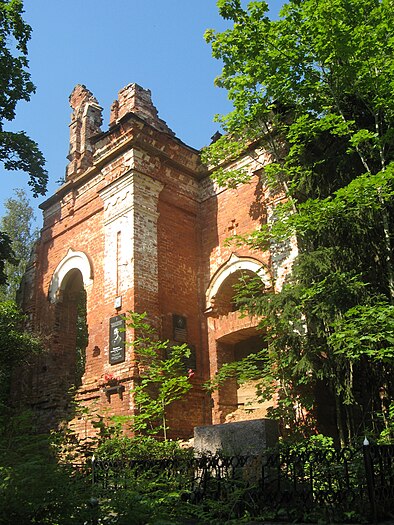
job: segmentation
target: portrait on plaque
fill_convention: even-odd
[[[123,316],[117,316],[110,319],[109,328],[109,364],[116,364],[125,361],[125,321]]]
[[[173,314],[173,339],[176,341],[182,342],[186,342],[187,340],[187,321],[186,317],[179,315]]]

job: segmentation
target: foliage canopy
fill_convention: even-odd
[[[302,414],[322,416],[323,404],[315,395],[318,390],[326,389],[336,412],[336,426],[342,443],[353,439],[353,435],[370,430],[379,431],[388,402],[393,396],[392,304],[394,296],[394,278],[392,254],[394,167],[394,100],[393,89],[394,67],[394,5],[392,0],[291,0],[282,8],[280,20],[269,20],[267,2],[253,1],[246,6],[239,0],[218,0],[219,13],[234,23],[232,28],[220,33],[208,29],[206,36],[215,57],[223,61],[223,70],[216,83],[227,90],[235,109],[219,119],[227,133],[205,151],[205,161],[220,166],[216,178],[220,184],[233,186],[250,178],[250,174],[228,170],[228,162],[251,145],[265,148],[271,155],[271,163],[264,167],[260,176],[264,184],[285,198],[275,211],[275,220],[248,236],[236,240],[263,249],[296,237],[299,251],[291,276],[279,294],[262,296],[252,284],[240,290],[239,300],[250,313],[262,315],[270,346],[265,376],[267,386],[277,381],[282,408],[287,407],[287,416],[294,421],[295,407],[302,407]],[[379,397],[382,387],[386,393],[384,404]]]
[[[0,5],[0,71],[1,75],[0,86],[0,159],[7,170],[21,170],[27,172],[30,178],[29,183],[35,196],[45,194],[47,181],[47,174],[44,168],[45,161],[36,143],[29,138],[23,131],[16,133],[4,130],[4,123],[14,120],[16,113],[16,105],[21,100],[29,101],[35,90],[28,71],[27,44],[31,36],[31,28],[23,19],[23,0],[1,0]]]
[[[0,159],[6,170],[20,170],[26,172],[29,176],[29,184],[35,197],[46,193],[48,175],[44,168],[45,162],[44,158],[36,143],[24,131],[16,132],[5,130],[6,123],[15,120],[17,103],[22,100],[29,101],[31,96],[35,91],[35,87],[30,78],[27,56],[28,52],[27,45],[31,35],[31,27],[23,20],[23,0],[0,0]],[[4,232],[0,232],[0,284],[6,284],[5,265],[15,264],[16,260],[12,250],[10,237]]]

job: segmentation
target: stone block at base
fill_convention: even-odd
[[[257,455],[266,449],[275,445],[278,440],[278,422],[270,419],[259,419],[230,423],[195,427],[194,432],[194,447],[197,455],[222,453],[224,455]]]

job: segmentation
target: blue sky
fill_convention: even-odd
[[[64,176],[67,160],[71,109],[68,102],[69,95],[76,84],[85,84],[93,93],[104,110],[103,131],[108,127],[109,109],[119,90],[127,84],[135,82],[150,90],[159,114],[182,141],[198,149],[208,143],[219,126],[212,121],[215,114],[229,112],[231,108],[225,91],[214,86],[214,79],[220,72],[220,63],[212,58],[210,46],[205,43],[203,36],[205,30],[210,27],[222,32],[229,24],[220,18],[215,0],[50,0],[25,0],[25,19],[32,26],[33,32],[29,47],[29,69],[37,90],[30,102],[20,102],[17,109],[17,118],[4,129],[23,130],[38,143],[46,159],[49,178],[47,198],[59,187],[56,182]],[[27,188],[27,174],[8,172],[0,167],[1,184],[0,201],[0,215],[4,214],[3,201],[13,195],[13,188],[22,187]],[[36,212],[38,225],[41,225],[41,213],[36,206],[46,198],[31,199]],[[282,0],[270,0],[271,15],[276,16]]]

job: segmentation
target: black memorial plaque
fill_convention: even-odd
[[[175,341],[184,342],[188,341],[187,340],[187,322],[186,317],[174,314],[173,315],[173,337]]]
[[[111,365],[123,362],[125,361],[125,321],[123,316],[118,316],[110,318],[109,329],[109,362]]]

